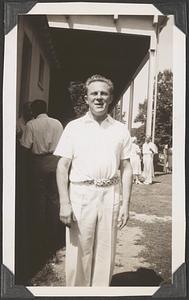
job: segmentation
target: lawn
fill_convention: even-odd
[[[172,209],[171,192],[171,175],[163,175],[155,178],[155,183],[149,186],[139,185],[133,187],[132,197],[131,201],[130,210],[134,212],[139,216],[139,218],[133,218],[129,221],[128,226],[133,227],[140,227],[143,233],[142,237],[137,241],[139,245],[143,245],[146,247],[139,254],[144,260],[144,261],[148,262],[153,270],[162,277],[162,282],[170,282],[171,278],[171,242],[172,232],[171,213]],[[140,214],[146,215],[146,218],[142,217],[140,221]]]

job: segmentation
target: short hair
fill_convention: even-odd
[[[112,81],[109,79],[99,74],[95,74],[97,75],[94,75],[88,78],[85,83],[85,92],[87,92],[88,87],[92,82],[99,81],[106,83],[109,87],[110,88],[110,92],[113,93],[114,86]]]
[[[31,109],[33,113],[38,115],[42,113],[46,113],[47,111],[47,105],[45,101],[40,99],[38,99],[34,100],[31,104]]]

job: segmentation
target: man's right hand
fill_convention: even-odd
[[[71,227],[71,224],[74,220],[75,222],[75,216],[74,218],[72,207],[70,203],[66,204],[65,204],[61,206],[60,211],[60,218],[61,222],[63,222],[66,226]]]

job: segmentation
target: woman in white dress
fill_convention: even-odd
[[[139,177],[141,174],[141,158],[140,160],[141,151],[138,145],[137,144],[137,139],[136,137],[132,137],[132,146],[130,160],[133,171],[133,183],[140,184],[141,184],[140,179],[139,181]]]
[[[145,178],[144,184],[152,184],[152,180],[154,176],[154,171],[153,158],[154,154],[158,153],[156,145],[152,142],[151,141],[151,137],[146,135],[145,142],[143,145],[142,151],[143,153],[143,162],[144,168],[143,172],[144,180]]]

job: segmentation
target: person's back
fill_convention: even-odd
[[[58,194],[56,182],[56,168],[59,158],[53,155],[52,154],[56,147],[63,130],[62,124],[57,120],[49,117],[46,112],[47,109],[46,104],[43,100],[36,100],[32,102],[31,107],[34,119],[27,122],[21,141],[21,145],[31,154],[28,157],[28,163],[30,163],[31,185],[31,196],[32,201],[31,205],[32,227],[32,235],[33,239],[32,244],[34,251],[31,256],[37,260],[37,264],[43,262],[53,249],[55,245],[57,233],[59,204],[58,201]]]
[[[55,149],[63,130],[62,124],[57,120],[49,117],[48,116],[48,115],[44,113],[39,115],[38,114],[37,118],[28,122],[26,131],[25,132],[25,138],[27,141],[27,131],[31,131],[32,133],[32,152],[36,154],[39,154],[52,153]],[[29,141],[28,139],[28,143],[30,143]]]
[[[31,103],[31,108],[35,119],[29,121],[26,125],[26,127],[21,140],[21,145],[28,149],[31,149],[32,153],[37,154],[53,153],[55,149],[63,130],[62,124],[57,120],[49,117],[46,112],[46,103],[42,100],[36,100]]]

